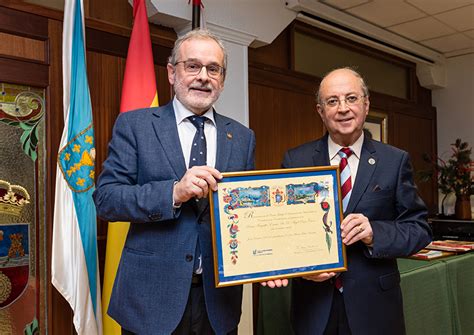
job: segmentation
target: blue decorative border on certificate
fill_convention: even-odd
[[[345,267],[343,245],[341,236],[340,227],[327,219],[330,208],[325,198],[330,197],[329,188],[315,182],[306,184],[288,184],[285,189],[287,196],[285,200],[283,190],[276,189],[273,194],[268,186],[264,186],[256,188],[228,187],[222,190],[225,192],[223,198],[224,204],[220,202],[218,192],[212,192],[213,214],[216,222],[221,222],[222,219],[227,219],[226,232],[222,232],[220,224],[214,224],[217,262],[216,286],[225,286],[245,282],[259,281],[260,278],[291,276],[300,273],[329,270]],[[332,234],[336,234],[337,244],[338,262],[312,266],[277,270],[273,271],[243,274],[234,276],[225,276],[223,257],[231,257],[233,265],[238,261],[238,234],[239,230],[238,223],[238,215],[231,212],[237,208],[245,208],[267,206],[271,206],[270,200],[274,203],[285,202],[289,205],[303,205],[307,203],[315,203],[315,195],[321,198],[320,205],[324,212],[322,226],[325,232],[328,250],[331,250]],[[337,169],[328,169],[326,170],[304,171],[299,172],[258,174],[231,176],[224,176],[221,182],[230,183],[234,182],[239,183],[256,180],[270,180],[322,176],[333,176],[333,188],[334,209],[336,222],[341,222],[341,211],[339,199],[339,189],[336,182],[338,180]],[[222,239],[229,237],[228,250],[223,250],[218,246],[222,246]],[[227,218],[221,218],[219,209],[223,206]]]

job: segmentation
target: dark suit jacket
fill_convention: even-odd
[[[351,213],[361,213],[369,219],[374,235],[372,255],[364,244],[360,241],[346,248],[348,271],[342,274],[344,289],[343,294],[348,321],[353,335],[388,334],[396,335],[405,334],[402,298],[400,287],[400,276],[397,265],[396,258],[410,255],[427,245],[431,240],[431,231],[426,220],[427,213],[424,203],[419,197],[413,181],[412,170],[407,153],[391,146],[366,138],[363,144],[357,175],[348,207],[344,215]],[[292,286],[292,323],[296,334],[323,334],[329,316],[334,290],[333,280],[317,283],[301,279],[295,279]],[[330,165],[328,150],[328,135],[321,139],[308,143],[286,152],[282,166],[287,168]]]
[[[203,277],[206,305],[211,324],[217,334],[224,334],[236,328],[240,319],[242,286],[215,289],[214,282],[210,221],[208,203],[200,210],[193,199],[183,204],[179,210],[173,209],[172,189],[174,184],[187,172],[178,134],[173,107],[171,103],[163,107],[144,109],[121,114],[115,124],[107,158],[94,195],[98,216],[107,221],[132,221],[122,255],[114,285],[108,313],[125,329],[140,334],[170,334],[177,326],[184,312],[190,290],[196,246],[199,237],[200,248],[203,258]],[[253,132],[236,121],[215,113],[217,133],[217,147],[216,168],[221,171],[235,171],[254,169],[254,158],[255,138]]]

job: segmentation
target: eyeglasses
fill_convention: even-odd
[[[360,103],[366,96],[367,95],[362,95],[350,94],[344,99],[340,99],[336,97],[332,97],[323,102],[323,104],[330,108],[334,108],[339,107],[343,100],[345,102],[346,106],[354,106]]]
[[[202,72],[202,68],[206,68],[207,75],[212,78],[217,79],[221,77],[225,72],[225,69],[219,65],[215,64],[204,65],[198,62],[194,61],[179,61],[174,64],[175,66],[181,63],[183,64],[184,70],[187,73],[191,75],[197,75]]]

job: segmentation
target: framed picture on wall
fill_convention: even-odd
[[[388,116],[386,113],[370,111],[367,117],[365,122],[364,129],[368,131],[372,136],[373,139],[387,144],[388,139],[388,135],[387,131],[388,127]]]

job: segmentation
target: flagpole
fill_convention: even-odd
[[[200,28],[201,26],[200,22],[201,10],[201,0],[192,0],[192,29]]]

